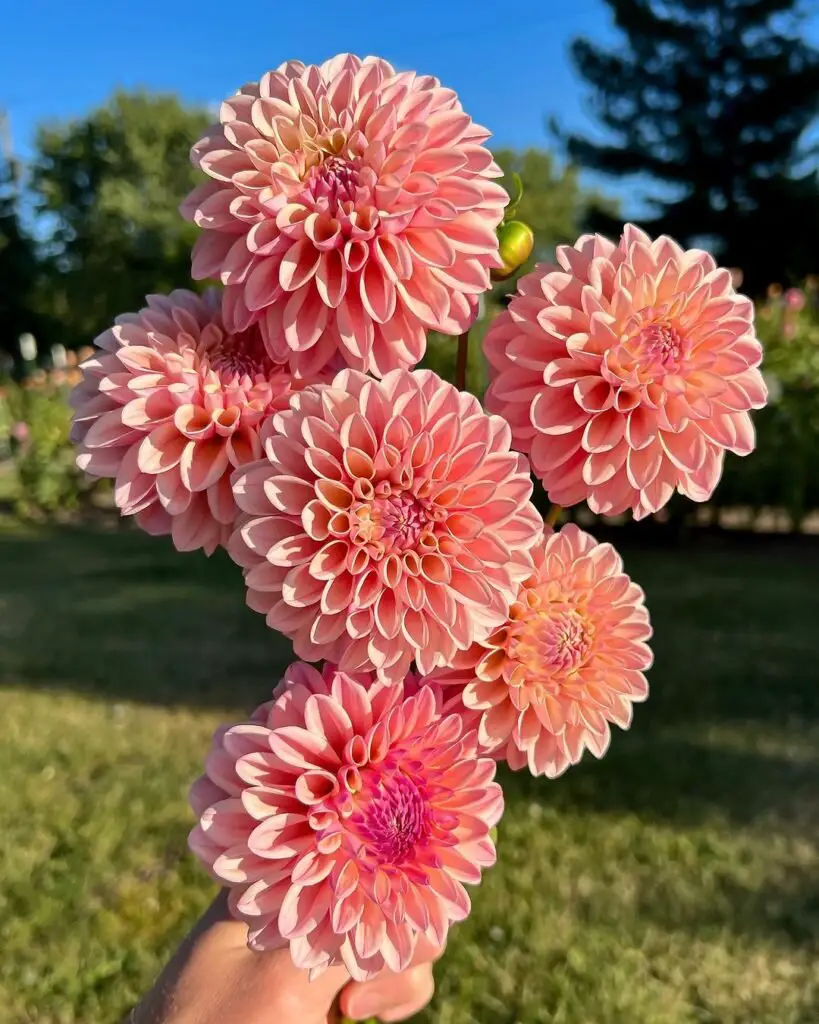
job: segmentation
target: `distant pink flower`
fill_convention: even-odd
[[[385,679],[402,679],[415,658],[422,672],[434,669],[502,622],[519,583],[530,571],[529,549],[536,541],[543,522],[529,499],[532,488],[525,458],[509,450],[509,427],[502,419],[485,415],[475,397],[461,393],[429,371],[392,371],[381,383],[349,369],[339,374],[328,388],[307,388],[293,398],[289,411],[275,415],[265,433],[265,458],[246,467],[233,481],[237,504],[247,514],[230,541],[230,553],[246,570],[249,605],[267,616],[268,625],[292,637],[297,655],[307,660],[329,659],[346,671],[377,671]]]
[[[30,429],[27,423],[23,421],[18,421],[13,424],[11,430],[11,435],[18,444],[23,444],[30,438]]]
[[[555,777],[579,761],[585,748],[599,759],[610,744],[610,722],[627,729],[631,722],[633,702],[646,700],[648,689],[644,674],[653,660],[646,642],[652,634],[642,590],[624,574],[621,558],[610,544],[598,544],[591,536],[569,523],[557,534],[546,528],[544,539],[534,551],[535,572],[523,583],[503,625],[486,640],[457,655],[453,667],[433,674],[430,679],[446,688],[457,687],[443,709],[453,711],[461,701],[467,710],[465,728],[477,727],[482,748],[506,759],[513,768],[528,766],[533,774]]]
[[[558,267],[542,266],[519,281],[519,294],[491,326],[484,343],[492,378],[486,397],[486,408],[509,419],[516,447],[530,455],[533,467],[553,502],[568,506],[586,499],[594,512],[615,515],[631,507],[637,520],[663,507],[676,489],[696,502],[709,499],[721,475],[725,449],[744,456],[754,448],[754,430],[748,411],[765,405],[766,389],[758,368],[763,352],[754,334],[752,301],[734,292],[729,271],[717,268],[711,256],[699,250],[684,251],[665,235],[652,242],[643,232],[628,224],[618,246],[598,235],[583,236],[575,246],[557,249]]]
[[[471,903],[462,883],[478,884],[482,870],[495,862],[495,851],[490,831],[502,815],[503,799],[492,759],[478,757],[476,733],[463,734],[459,715],[442,717],[433,687],[424,686],[414,695],[405,692],[403,683],[388,686],[325,667],[323,674],[301,662],[290,667],[270,702],[259,708],[250,722],[217,730],[203,775],[191,788],[191,805],[201,820],[190,836],[190,846],[219,882],[231,887],[230,906],[233,914],[249,923],[249,946],[262,951],[289,945],[293,963],[317,976],[329,966],[343,965],[356,980],[366,980],[385,967],[397,972],[407,967],[420,934],[439,947],[445,942],[450,923],[467,917]]]
[[[148,305],[138,313],[123,315],[95,341],[100,349],[81,365],[84,377],[71,396],[75,412],[72,439],[79,443],[78,465],[92,476],[115,479],[114,498],[123,515],[132,515],[151,534],[170,534],[178,551],[202,548],[209,554],[228,541],[237,513],[230,485],[230,472],[261,455],[260,424],[270,412],[287,406],[293,386],[290,372],[270,360],[256,327],[232,336],[222,326],[219,293],[212,291],[201,297],[180,289],[167,296],[148,296]]]
[[[805,307],[806,301],[805,293],[800,288],[789,288],[784,295],[784,300],[787,307],[794,312],[799,312]]]
[[[340,55],[317,67],[289,60],[221,105],[220,120],[192,150],[192,161],[214,180],[198,187],[183,204],[182,213],[204,230],[194,248],[193,277],[219,277],[226,286],[225,315],[229,328],[241,331],[258,320],[271,358],[311,377],[339,351],[349,366],[381,376],[394,368],[414,366],[424,354],[427,329],[458,335],[474,320],[478,295],[489,287],[489,268],[500,265],[495,231],[509,197],[493,179],[503,174],[484,144],[490,134],[464,114],[456,94],[432,77],[400,72],[382,59]]]

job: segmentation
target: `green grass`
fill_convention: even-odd
[[[676,550],[624,547],[628,569],[646,588],[657,631],[651,698],[602,763],[586,762],[555,783],[505,775],[508,808],[500,829],[500,863],[474,895],[473,916],[456,930],[438,972],[438,995],[423,1020],[442,1024],[816,1024],[819,1018],[819,679],[817,667],[816,587],[819,547],[774,541],[755,546],[726,541]],[[165,543],[126,531],[7,527],[0,530],[0,1014],[2,1024],[115,1024],[145,987],[214,891],[184,846],[190,820],[184,796],[215,725],[263,700],[289,657],[283,645],[244,604],[238,572],[226,559],[176,555]]]

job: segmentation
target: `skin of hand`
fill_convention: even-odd
[[[338,1020],[334,1004],[340,991],[340,1013],[354,1020],[376,1017],[385,1022],[405,1020],[421,1010],[430,1000],[434,990],[432,963],[443,952],[422,941],[412,964],[401,975],[386,971],[367,983],[352,982],[344,967],[331,968],[311,983],[306,972],[293,966],[287,946],[268,953],[251,952],[246,946],[246,926],[229,916],[225,892],[221,894],[190,932],[162,972],[155,985],[129,1017],[130,1024],[334,1024]]]

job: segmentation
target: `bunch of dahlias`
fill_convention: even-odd
[[[407,966],[421,935],[439,946],[471,909],[467,890],[495,860],[494,828],[504,809],[496,762],[554,779],[589,751],[598,759],[647,694],[651,628],[642,590],[626,574],[618,552],[570,523],[555,533],[532,504],[532,471],[556,507],[586,502],[596,514],[656,514],[675,492],[706,501],[719,481],[726,450],[744,456],[755,446],[750,412],[766,402],[751,305],[709,255],[627,225],[617,243],[590,234],[520,279],[517,294],[484,339],[491,380],[485,404],[418,365],[430,330],[458,336],[463,356],[480,295],[527,258],[532,232],[505,217],[506,196],[483,129],[436,78],[395,71],[385,60],[341,55],[317,67],[290,61],[232,96],[191,156],[207,178],[183,203],[182,214],[202,229],[193,254],[193,277],[219,279],[224,289],[154,296],[99,337],[74,395],[78,463],[91,475],[114,478],[116,505],[151,534],[169,534],[178,550],[225,548],[244,573],[248,604],[291,641],[298,659],[248,721],[220,728],[190,797],[198,821],[189,844],[216,880],[230,889],[230,906],[255,950],[288,946],[294,962],[314,974],[342,964],[356,980]]]

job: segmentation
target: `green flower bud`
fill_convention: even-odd
[[[531,228],[522,221],[514,220],[502,224],[498,230],[499,248],[499,254],[504,266],[490,270],[493,281],[502,281],[507,279],[511,276],[525,263],[532,253],[534,245],[534,235]]]

